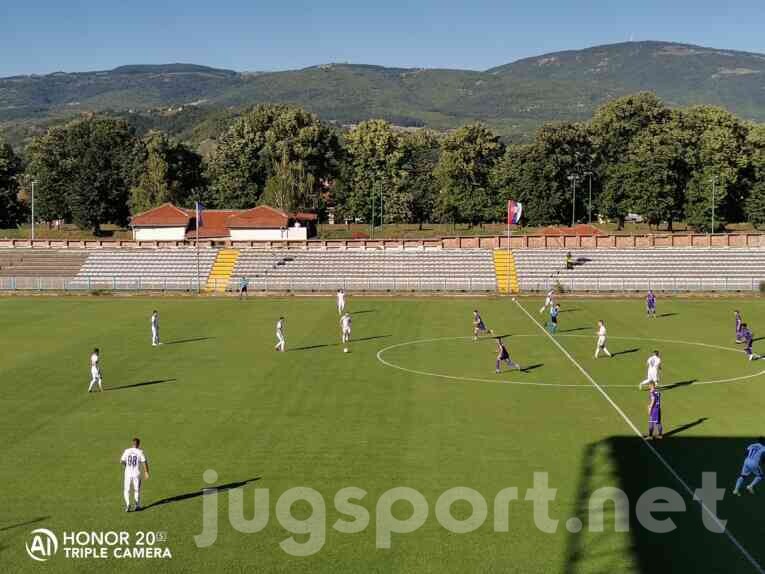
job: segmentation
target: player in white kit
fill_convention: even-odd
[[[342,316],[344,312],[345,306],[345,293],[343,289],[339,289],[336,294],[338,314]]]
[[[285,337],[285,321],[284,317],[280,317],[276,325],[276,333],[277,343],[275,346],[275,350],[282,352],[284,352],[286,344]]]
[[[639,384],[639,389],[640,389],[652,382],[659,388],[659,372],[661,369],[661,359],[658,351],[655,350],[646,362],[647,366],[647,378]]]
[[[159,318],[158,311],[154,310],[151,317],[152,346],[156,346],[161,344],[159,337]]]
[[[90,357],[90,362],[91,380],[87,391],[90,392],[97,386],[100,391],[103,391],[101,371],[100,368],[100,353],[98,348],[95,348]]]
[[[762,462],[765,457],[765,437],[760,437],[757,442],[748,446],[746,450],[747,455],[740,475],[733,490],[733,494],[739,496],[741,488],[746,478],[753,475],[755,477],[746,488],[750,494],[754,494],[754,487],[763,480]]]
[[[539,312],[541,314],[549,307],[554,306],[555,301],[554,292],[553,290],[549,290],[546,297],[544,304],[540,309]]]
[[[604,321],[600,320],[598,321],[597,342],[594,357],[596,359],[599,357],[601,349],[608,357],[613,357],[607,348],[607,333]]]
[[[124,466],[124,481],[123,494],[126,512],[131,512],[130,497],[130,491],[132,486],[134,498],[134,510],[138,512],[141,508],[141,496],[142,474],[144,479],[149,479],[149,463],[142,449],[140,449],[140,438],[133,438],[132,442],[132,446],[124,451],[120,459],[120,463]]]
[[[350,342],[351,336],[352,320],[350,314],[346,313],[341,317],[340,323],[341,325],[341,339],[344,344]]]

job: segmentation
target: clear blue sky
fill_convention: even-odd
[[[667,40],[765,53],[765,0],[738,0],[734,3],[709,0],[470,0],[182,0],[0,0],[0,76],[20,74],[109,69],[123,64],[194,63],[241,70],[271,70],[295,68],[330,62],[368,63],[394,66],[484,69],[520,58],[548,52],[630,40]]]

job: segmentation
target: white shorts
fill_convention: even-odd
[[[545,303],[544,306],[550,306],[552,305],[552,301],[550,297],[548,297],[545,299]]]
[[[763,472],[760,466],[753,463],[747,460],[742,467],[741,476],[746,477],[753,475],[759,477],[763,477]]]
[[[91,367],[91,377],[94,379],[100,379],[101,377],[100,370],[96,367]]]
[[[604,336],[599,336],[597,342],[597,346],[601,348],[605,347],[606,345],[606,337]]]
[[[647,374],[646,380],[650,382],[653,382],[658,384],[659,380],[659,376],[657,371],[651,371],[649,370]]]
[[[124,489],[126,493],[129,493],[132,485],[134,492],[140,494],[141,488],[141,479],[140,475],[136,476],[130,476],[126,474],[124,477]]]

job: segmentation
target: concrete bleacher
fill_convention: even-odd
[[[49,277],[70,278],[76,276],[88,257],[87,253],[68,250],[35,250],[26,249],[0,250],[0,277]]]
[[[91,251],[75,278],[81,283],[87,283],[89,289],[188,289],[195,288],[197,275],[197,250],[164,250],[152,249],[126,250],[105,250]],[[200,249],[199,254],[199,275],[203,283],[209,274],[217,254],[216,249]],[[79,287],[79,283],[70,287]]]
[[[558,282],[566,289],[576,291],[641,291],[649,289],[673,291],[712,291],[757,290],[760,280],[765,280],[765,249],[711,248],[653,248],[649,249],[607,249],[571,251],[575,264],[573,271],[565,269],[565,257],[568,250],[515,250],[514,255],[521,291],[544,290],[555,287]]]
[[[252,290],[332,290],[341,288],[351,290],[421,290],[496,291],[496,281],[491,250],[406,251],[402,250],[370,251],[275,251],[242,250],[232,276],[232,287],[238,285],[239,278],[246,277]]]

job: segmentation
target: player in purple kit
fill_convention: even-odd
[[[652,290],[649,290],[646,297],[646,309],[647,317],[652,318],[656,318],[656,298]]]
[[[741,336],[741,333],[743,322],[742,316],[738,310],[735,310],[735,343],[742,343],[744,342]]]
[[[661,394],[656,388],[656,382],[649,382],[649,402],[648,413],[649,415],[647,440],[651,440],[654,436],[654,429],[657,433],[656,438],[661,439],[663,438],[663,428],[661,420]]]
[[[753,334],[748,327],[746,323],[741,323],[741,329],[740,334],[742,341],[745,345],[744,351],[747,356],[749,361],[755,360],[760,358],[760,356],[753,353],[752,348],[754,337],[753,339]]]
[[[477,309],[473,311],[473,340],[478,341],[479,334],[484,334],[486,333],[493,334],[493,330],[489,329],[485,324],[480,314]]]
[[[501,337],[497,337],[497,350],[496,365],[495,372],[500,374],[500,366],[502,362],[506,362],[509,367],[513,369],[521,370],[521,366],[513,362],[505,345],[503,342]]]

